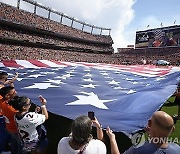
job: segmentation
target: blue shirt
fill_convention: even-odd
[[[133,146],[128,149],[128,150],[123,153],[125,154],[180,154],[180,146],[174,143],[168,143],[168,147],[166,148],[160,148],[156,145],[152,143],[144,142],[146,143],[142,146],[137,148],[133,147]]]

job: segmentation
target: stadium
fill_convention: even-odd
[[[124,70],[127,76],[131,72],[147,77],[156,77],[159,75],[165,75],[173,71],[177,73],[173,77],[174,81],[165,80],[166,84],[166,88],[170,88],[169,92],[158,103],[152,110],[153,111],[159,109],[163,106],[163,110],[170,112],[171,115],[176,114],[176,106],[172,103],[166,103],[164,107],[163,105],[173,93],[177,85],[179,79],[180,61],[180,25],[145,30],[136,32],[135,49],[134,46],[127,48],[118,48],[115,54],[113,46],[113,40],[111,36],[111,29],[97,26],[91,25],[68,16],[63,13],[54,10],[48,7],[31,0],[17,0],[17,7],[8,4],[0,2],[0,47],[1,51],[0,58],[0,66],[2,67],[6,67],[5,71],[9,72],[12,76],[15,67],[20,68],[19,71],[22,76],[21,78],[25,78],[21,69],[26,68],[33,69],[37,69],[37,67],[45,67],[57,64],[61,68],[67,68],[71,66],[75,67],[88,67],[94,71],[97,67],[99,70],[104,67],[106,72],[100,72],[102,73],[106,73],[113,70],[119,73],[119,69]],[[81,112],[67,116],[68,112],[57,110],[56,106],[51,106],[50,104],[49,118],[44,124],[47,130],[47,134],[49,142],[47,153],[56,154],[57,152],[57,144],[62,137],[69,135],[72,120],[79,114],[86,113],[90,110],[97,111],[92,107],[84,110],[78,107]],[[121,152],[123,152],[132,145],[131,141],[126,134],[133,130],[139,130],[142,126],[132,126],[128,129],[117,130],[113,122],[112,127],[116,133],[117,142]],[[16,83],[17,88],[20,92],[20,94],[27,95],[32,98],[34,94],[29,94],[30,85],[23,89],[21,84]],[[21,2],[27,3],[33,6],[33,11],[29,12],[21,9]],[[107,125],[106,120],[99,118],[106,113],[101,113],[97,110],[98,119],[102,122],[104,135]],[[170,66],[155,66],[157,60],[164,60],[170,63]],[[38,7],[44,10],[48,13],[47,17],[38,16],[37,11]],[[102,88],[105,96],[103,100],[111,99],[107,96],[115,96]],[[110,154],[110,145],[107,134],[105,136],[105,143]],[[178,132],[180,129],[180,124],[178,121],[175,127],[178,127],[173,137],[180,136]],[[91,91],[89,90],[81,92],[82,93],[90,97],[95,90]],[[51,19],[53,13],[58,16],[59,22]],[[121,81],[114,83],[114,89],[121,89],[117,85],[124,81]],[[34,91],[35,94],[39,94],[41,90],[44,92],[45,89],[41,88]],[[143,126],[152,113],[148,113],[144,118],[145,118]],[[116,108],[120,107],[116,104],[110,103],[110,107]],[[130,113],[126,116],[133,117],[133,110],[131,115]],[[29,67],[27,63],[31,63],[34,67]],[[107,106],[102,106],[101,109],[106,110]],[[93,128],[93,135],[96,135],[96,130]],[[172,101],[175,97],[171,97],[168,101]],[[59,84],[65,78],[60,78]],[[168,87],[170,83],[175,86],[172,87]],[[59,95],[55,90],[54,95],[57,96]],[[44,71],[47,76],[49,70]],[[125,124],[130,122],[121,120]],[[37,103],[37,98],[32,101]],[[132,84],[137,85],[136,80]],[[63,23],[68,20],[69,24]],[[163,77],[161,78],[156,81],[163,80]],[[132,89],[128,94],[134,92]],[[72,94],[76,96],[77,92]],[[4,71],[1,67],[0,71]],[[124,77],[128,81],[128,77]],[[67,95],[63,91],[62,94]],[[70,99],[68,95],[66,99]],[[116,116],[120,116],[118,112]],[[111,112],[108,113],[111,117]],[[9,67],[13,69],[6,69]],[[144,119],[139,118],[140,121]],[[127,100],[133,99],[132,97]],[[58,85],[52,85],[55,87]],[[162,84],[157,83],[161,86]],[[24,79],[19,80],[19,82]]]

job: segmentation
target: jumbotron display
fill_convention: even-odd
[[[153,47],[157,47],[180,46],[180,25],[176,25],[176,26],[165,27],[153,29],[151,29],[144,31],[137,31],[136,34],[136,40],[135,47],[138,48]]]

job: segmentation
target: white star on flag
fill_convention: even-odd
[[[127,92],[127,94],[131,94],[137,92],[131,89]]]
[[[91,77],[93,76],[89,73],[88,73],[85,75],[83,75],[87,77]]]
[[[115,80],[109,81],[111,82],[107,81],[108,82],[110,82],[107,84],[116,85],[117,85],[121,82],[117,82]]]
[[[93,82],[91,78],[87,78],[89,79],[82,79],[86,82]]]
[[[99,85],[87,84],[89,85],[80,85],[84,88],[94,88]]]
[[[91,105],[98,108],[103,109],[108,109],[108,107],[102,103],[110,102],[116,99],[110,100],[100,100],[97,95],[92,92],[87,95],[89,96],[81,95],[73,95],[75,96],[79,99],[73,102],[68,103],[65,105]]]
[[[27,87],[21,88],[24,89],[36,89],[34,88],[39,89],[47,89],[51,87],[60,87],[58,86],[52,85],[49,83],[33,83],[35,84]]]
[[[62,80],[54,80],[48,79],[48,81],[44,81],[44,82],[48,82],[58,84],[66,84],[63,82],[60,81]]]
[[[29,75],[28,78],[34,77],[32,78],[37,78],[41,76],[46,76],[44,75],[39,74],[35,74],[33,75]]]

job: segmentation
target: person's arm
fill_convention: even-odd
[[[102,140],[103,140],[104,134],[103,135],[103,130],[99,122],[95,116],[95,120],[92,120],[93,124],[96,126],[97,134],[97,139]]]
[[[14,77],[10,80],[5,81],[4,85],[5,84],[10,84],[10,86],[14,87],[13,81],[14,83],[15,81],[18,77],[19,73],[18,75],[18,72],[16,72]]]
[[[115,137],[115,135],[109,127],[107,127],[106,132],[106,133],[108,136],[110,140],[111,150],[111,154],[120,154],[117,144]]]
[[[46,102],[47,102],[45,98],[43,98],[40,94],[39,98],[41,102],[42,106],[41,105],[42,114],[44,114],[47,121],[48,117],[48,113],[46,107]]]

